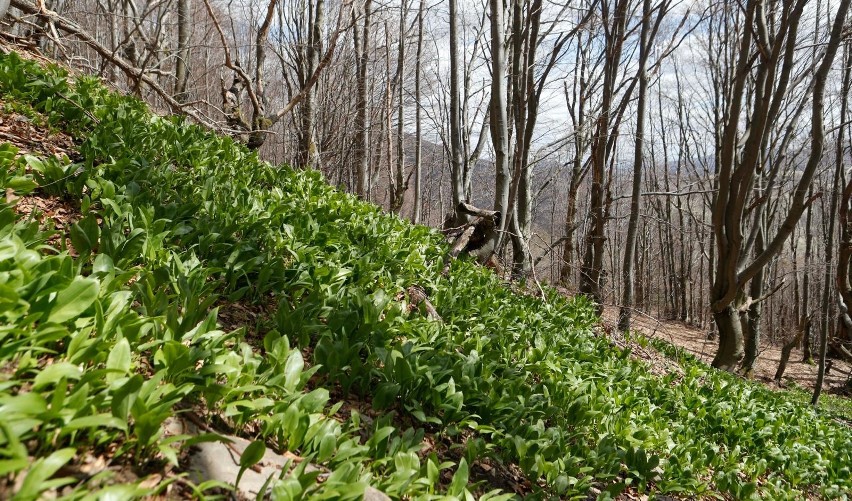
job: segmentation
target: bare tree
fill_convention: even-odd
[[[614,143],[611,139],[615,131],[611,129],[614,121],[614,108],[623,47],[625,40],[629,0],[616,0],[612,8],[608,0],[601,1],[600,21],[603,26],[606,57],[605,61],[600,113],[595,124],[590,156],[592,173],[590,207],[590,227],[585,239],[583,262],[580,281],[580,292],[589,296],[597,303],[599,312],[602,310],[603,296],[601,288],[601,280],[604,269],[604,258],[605,230],[610,197],[606,173]]]
[[[399,10],[399,37],[397,53],[397,66],[393,86],[396,90],[397,96],[396,153],[396,167],[390,181],[390,208],[392,212],[399,212],[403,205],[410,178],[406,176],[404,140],[405,136],[404,126],[405,122],[405,110],[404,106],[405,98],[404,84],[405,80],[405,62],[407,30],[406,23],[408,11],[408,0],[402,0]]]
[[[346,2],[340,6],[336,26],[330,38],[326,52],[298,90],[285,105],[275,111],[268,112],[265,77],[266,73],[265,65],[267,45],[267,40],[274,16],[277,0],[270,0],[265,9],[265,14],[254,41],[255,63],[254,75],[250,77],[237,61],[233,59],[224,31],[209,0],[204,0],[205,7],[219,35],[224,51],[225,66],[234,72],[231,86],[222,85],[222,95],[224,111],[231,127],[244,133],[246,137],[246,145],[251,149],[259,149],[265,142],[272,127],[288,114],[310,94],[313,87],[317,82],[323,69],[331,62],[347,11],[351,4]],[[251,106],[251,119],[244,118],[242,111],[242,98],[244,91],[248,96]],[[314,22],[322,20],[322,4],[324,0],[315,0],[318,5],[315,9]]]
[[[572,146],[570,163],[571,169],[566,198],[563,253],[559,281],[567,286],[574,277],[574,251],[575,241],[574,236],[578,226],[576,219],[579,190],[589,170],[591,163],[586,157],[587,149],[591,139],[591,133],[587,118],[599,112],[592,106],[596,87],[595,83],[600,77],[594,73],[601,65],[592,60],[591,52],[594,39],[593,35],[586,30],[580,30],[577,34],[577,39],[574,49],[575,55],[574,70],[571,77],[571,91],[567,81],[563,82],[564,92],[570,123],[570,142]]]
[[[368,62],[368,53],[370,45],[370,39],[372,4],[371,0],[364,0],[363,7],[363,22],[362,26],[355,25],[353,39],[355,51],[357,90],[355,129],[355,158],[357,185],[356,191],[359,196],[366,199],[368,197],[370,184],[369,173],[368,144],[370,135],[369,131],[367,82]],[[353,24],[357,15],[353,10]]]
[[[187,97],[186,92],[189,75],[190,47],[190,39],[192,26],[191,5],[191,0],[178,0],[178,44],[175,67],[175,86],[174,91],[175,99],[179,102],[187,102]]]
[[[849,0],[841,0],[825,48],[811,79],[811,150],[794,192],[790,206],[775,234],[767,238],[764,250],[749,260],[756,238],[743,238],[743,224],[747,215],[749,196],[772,125],[790,91],[789,87],[794,68],[797,35],[806,1],[774,3],[770,6],[756,0],[752,0],[743,5],[744,17],[739,36],[740,46],[721,138],[718,181],[719,189],[714,199],[712,218],[715,235],[717,258],[711,297],[711,307],[719,334],[719,347],[712,366],[732,372],[743,356],[743,332],[740,320],[741,308],[749,308],[743,289],[779,251],[809,202],[805,198],[824,149],[823,100],[826,79],[841,39],[842,31],[849,6]],[[740,120],[743,113],[748,114],[748,129],[746,134],[740,134]],[[749,81],[753,96],[747,102],[745,90]],[[773,9],[771,17],[765,12],[769,6]]]
[[[457,207],[460,202],[466,201],[466,197],[464,179],[466,174],[463,170],[465,166],[462,144],[461,101],[461,84],[458,23],[458,9],[457,0],[449,0],[449,28],[450,60],[450,105],[449,115],[450,149],[453,207]]]
[[[423,51],[424,23],[425,6],[426,0],[420,0],[417,19],[418,30],[414,80],[415,90],[415,155],[414,178],[415,182],[414,191],[414,207],[412,215],[412,222],[416,224],[420,224],[422,219],[422,119],[421,96],[422,63]]]
[[[830,314],[829,303],[833,303],[838,294],[841,305],[848,308],[852,295],[849,288],[850,266],[849,241],[849,205],[852,183],[844,187],[844,130],[847,125],[848,113],[848,101],[852,76],[852,51],[848,42],[844,46],[844,66],[841,93],[841,106],[839,118],[840,125],[835,143],[834,174],[831,189],[831,195],[825,253],[826,267],[823,301],[826,317]],[[829,338],[831,334],[827,317],[820,334],[818,375],[811,404],[817,405],[822,389],[826,368],[826,357]],[[833,263],[835,230],[835,223],[838,215],[840,216],[840,246],[835,280],[837,292],[833,290],[829,264]],[[850,324],[848,311],[841,309],[839,317],[841,325],[848,331]]]
[[[630,214],[626,237],[622,271],[623,285],[622,302],[619,314],[618,328],[623,331],[629,330],[634,302],[634,286],[635,276],[634,269],[640,206],[645,136],[645,129],[648,87],[648,64],[649,52],[659,26],[671,2],[663,2],[656,7],[658,11],[656,20],[652,25],[652,5],[651,0],[643,0],[639,55],[639,67],[637,71],[637,77],[639,81],[638,88],[633,166],[633,177],[630,208]]]
[[[852,332],[852,322],[848,308],[852,301],[852,218],[850,214],[852,210],[852,179],[845,186],[843,191],[839,214],[841,236],[838,257],[837,282],[838,292],[842,301],[846,308],[842,313],[841,320],[847,332]]]
[[[494,209],[504,215],[508,213],[509,207],[509,196],[511,177],[508,160],[509,138],[509,132],[506,79],[506,62],[504,32],[505,28],[504,15],[504,4],[502,0],[489,0],[491,41],[491,76],[490,117],[491,123],[490,130],[495,160],[495,192]],[[507,218],[503,217],[500,230],[505,230]]]
[[[307,1],[306,9],[307,25],[307,38],[297,51],[298,57],[296,58],[299,89],[307,89],[299,107],[300,125],[298,133],[300,137],[297,159],[297,165],[320,169],[321,163],[319,147],[316,135],[316,112],[315,93],[309,83],[310,79],[319,67],[322,48],[322,33],[324,21],[325,1],[321,0]]]

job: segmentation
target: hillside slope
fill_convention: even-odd
[[[331,188],[315,173],[268,165],[238,145],[175,118],[154,117],[139,101],[110,93],[92,78],[70,79],[64,71],[0,53],[0,94],[5,112],[19,115],[46,137],[60,131],[74,138],[73,152],[59,158],[33,148],[28,156],[7,143],[0,146],[0,177],[8,197],[0,209],[0,498],[31,499],[56,495],[79,499],[111,493],[120,498],[212,496],[229,487],[185,475],[193,445],[228,432],[254,441],[240,459],[244,469],[254,468],[267,448],[293,459],[269,485],[274,499],[356,498],[370,485],[395,498],[471,497],[505,499],[511,496],[578,498],[642,493],[784,499],[842,496],[852,490],[852,436],[849,429],[786,397],[711,370],[686,356],[681,371],[662,378],[592,331],[597,320],[584,300],[568,300],[549,290],[542,299],[514,291],[465,259],[454,263],[448,276],[440,275],[446,249],[437,233],[410,224]],[[199,422],[209,432],[193,437],[169,434],[169,421],[178,418]],[[442,318],[430,319],[412,303],[411,286],[422,288]]]

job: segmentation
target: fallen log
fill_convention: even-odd
[[[476,257],[479,263],[497,268],[493,258],[498,237],[501,218],[501,212],[478,208],[465,202],[460,202],[456,208],[456,211],[445,220],[443,232],[450,237],[455,237],[449,253],[446,257],[442,272],[445,276],[449,271],[452,260],[456,259],[462,252],[467,252]]]
[[[426,315],[428,319],[442,322],[442,319],[433,305],[428,298],[425,289],[418,285],[413,285],[408,288],[407,292],[409,297],[409,303],[411,308],[418,308],[422,304],[426,312]]]

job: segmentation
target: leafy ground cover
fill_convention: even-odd
[[[593,331],[597,320],[583,299],[568,300],[547,289],[543,298],[517,292],[467,260],[456,261],[447,277],[440,274],[446,249],[436,232],[409,224],[328,186],[318,173],[268,165],[238,145],[175,118],[156,117],[134,99],[110,93],[93,78],[70,79],[60,68],[45,68],[14,55],[0,55],[0,96],[8,107],[77,138],[75,158],[22,155],[11,145],[0,146],[0,179],[10,195],[0,209],[0,496],[31,500],[52,492],[78,500],[108,493],[127,498],[158,494],[213,495],[227,486],[191,483],[183,474],[182,452],[199,440],[216,440],[216,434],[168,437],[162,427],[169,418],[192,411],[256,442],[242,458],[246,468],[266,446],[306,459],[269,484],[275,499],[356,498],[371,484],[395,498],[479,497],[504,500],[514,494],[491,491],[487,471],[516,471],[524,480],[506,485],[531,498],[616,496],[625,490],[714,497],[798,499],[804,496],[840,497],[852,490],[852,435],[848,429],[796,401],[683,359],[683,371],[661,377]],[[64,200],[79,208],[79,217],[62,232],[16,210],[17,197],[30,193]],[[261,306],[255,325],[223,329],[217,321],[218,305]],[[436,322],[409,305],[406,291],[412,285],[423,287],[443,319]],[[369,402],[374,415],[368,418],[342,400]],[[110,468],[93,468],[100,457]]]

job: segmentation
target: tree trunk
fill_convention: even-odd
[[[422,123],[421,96],[421,89],[422,57],[424,25],[423,21],[426,0],[421,0],[418,12],[418,27],[417,50],[415,65],[415,148],[414,198],[412,221],[415,224],[420,224],[422,216]]]
[[[841,304],[841,320],[847,336],[847,341],[852,341],[852,326],[850,322],[849,308],[852,304],[852,218],[849,217],[852,210],[852,179],[845,186],[839,213],[841,237],[838,258],[838,266],[836,274],[836,279],[839,297]]]
[[[573,101],[566,82],[563,83],[566,104],[570,111],[569,117],[573,123],[572,132],[574,136],[572,167],[566,201],[566,212],[564,228],[564,243],[559,280],[562,285],[568,285],[574,278],[574,251],[575,241],[574,236],[578,226],[576,222],[578,193],[583,179],[588,172],[589,163],[584,161],[587,144],[585,128],[586,124],[588,94],[586,90],[588,78],[587,47],[578,47],[575,57],[575,66],[580,68],[573,74]]]
[[[300,129],[300,142],[298,162],[299,166],[315,169],[321,169],[319,146],[317,141],[315,120],[316,114],[315,93],[312,89],[305,94],[301,104],[300,116],[301,120]],[[302,86],[305,87],[319,65],[320,61],[322,26],[324,22],[324,0],[316,0],[316,3],[308,2],[308,13],[309,21],[307,38],[308,42],[303,52]]]
[[[638,71],[639,85],[638,91],[636,136],[634,145],[633,176],[629,218],[622,269],[623,289],[622,301],[618,321],[618,330],[627,332],[630,328],[632,311],[634,304],[634,284],[635,280],[634,271],[641,191],[646,104],[648,90],[647,57],[649,41],[651,6],[651,0],[643,0],[643,18],[640,39],[640,66]]]
[[[361,30],[356,23],[353,31],[353,37],[356,60],[356,77],[357,83],[356,114],[354,122],[355,132],[355,165],[357,185],[356,190],[358,196],[365,200],[369,198],[370,183],[370,169],[368,155],[369,143],[369,128],[367,88],[368,86],[367,77],[368,55],[370,39],[371,21],[371,0],[364,0],[364,17]],[[355,16],[353,11],[353,21]]]
[[[491,17],[490,21],[491,39],[491,55],[492,73],[490,106],[491,136],[495,159],[495,189],[494,210],[500,212],[503,216],[500,229],[505,230],[507,226],[511,177],[508,160],[509,141],[508,136],[507,98],[504,38],[504,8],[502,0],[489,0]]]
[[[405,58],[406,21],[408,9],[408,0],[402,0],[400,7],[399,24],[399,37],[396,74],[395,76],[397,97],[396,152],[396,168],[394,172],[394,180],[392,184],[391,201],[391,211],[397,213],[401,211],[405,198],[405,194],[408,188],[408,180],[406,176],[404,140],[404,104]]]
[[[782,348],[781,356],[778,368],[774,377],[775,384],[780,384],[792,351],[800,342],[811,321],[809,316],[805,315],[800,320],[796,333],[793,338],[786,343]]]
[[[758,356],[761,332],[761,321],[763,305],[763,296],[765,276],[765,267],[760,269],[751,280],[749,292],[750,298],[755,301],[747,310],[743,324],[745,345],[745,357],[743,363],[743,374],[747,377],[751,377],[756,360]],[[755,221],[758,226],[755,242],[755,254],[758,255],[764,251],[764,241],[767,222],[762,208],[755,208]],[[761,179],[758,179],[758,191],[762,196],[765,192],[762,188]]]
[[[178,0],[178,42],[175,72],[175,83],[174,92],[175,100],[181,103],[185,103],[188,97],[186,91],[189,73],[190,50],[189,45],[190,40],[192,19],[191,14],[191,0]]]
[[[603,297],[601,280],[603,269],[603,255],[604,251],[607,201],[605,195],[606,180],[605,175],[609,159],[608,146],[610,136],[611,116],[624,39],[628,2],[624,0],[619,0],[615,6],[615,11],[610,18],[608,1],[602,3],[602,22],[612,24],[607,31],[605,44],[606,56],[602,94],[602,107],[597,122],[591,148],[592,179],[590,203],[590,226],[585,238],[585,249],[581,271],[580,293],[587,295],[597,304],[598,313],[602,312]]]
[[[761,331],[761,322],[763,305],[761,300],[751,305],[745,314],[745,318],[743,323],[745,346],[745,357],[743,363],[743,374],[747,377],[751,377],[759,351]],[[763,292],[764,278],[765,270],[761,269],[758,273],[752,280],[750,287],[750,294],[753,299],[759,299]]]
[[[712,366],[722,370],[732,372],[736,369],[744,355],[742,326],[739,313],[733,305],[729,305],[721,311],[713,313],[714,318],[718,331],[719,346],[715,357],[712,362]]]
[[[813,234],[811,230],[812,226],[812,220],[813,208],[810,204],[807,210],[806,223],[804,230],[805,234],[805,245],[804,268],[802,291],[802,308],[801,315],[807,316],[810,315],[810,279],[809,266],[811,262]],[[803,335],[803,356],[802,361],[808,363],[813,363],[813,357],[811,351],[812,340],[811,331],[811,322],[807,322]],[[809,191],[809,198],[813,197],[813,187]]]
[[[464,178],[465,178],[462,142],[461,111],[460,95],[461,91],[459,51],[458,17],[457,0],[449,0],[450,89],[450,147],[453,207],[465,201]]]
[[[575,222],[577,210],[577,199],[580,186],[582,179],[581,171],[582,167],[582,159],[578,156],[574,162],[567,196],[565,226],[565,241],[563,249],[562,262],[562,266],[560,270],[560,283],[567,286],[573,278],[574,271],[573,260],[574,247],[575,243],[574,236],[577,226]]]

